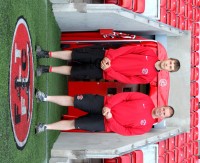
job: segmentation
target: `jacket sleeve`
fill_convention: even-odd
[[[105,106],[111,109],[111,111],[113,107],[118,104],[126,101],[132,101],[140,99],[146,100],[144,99],[150,98],[150,97],[142,93],[138,92],[122,92],[124,93],[119,93],[115,95],[109,97],[109,98],[105,104]]]
[[[132,46],[128,45],[130,46],[124,46],[117,49],[110,49],[106,51],[105,56],[111,60],[115,59],[116,57],[124,55],[132,53],[131,54],[143,55],[152,56],[157,56],[157,55],[151,48],[139,46]]]
[[[143,134],[149,131],[150,131],[151,127],[148,127],[144,128],[144,126],[140,127],[130,127],[132,126],[126,127],[121,125],[113,118],[109,118],[111,119],[106,119],[108,126],[110,130],[121,135],[128,136],[134,135],[138,135]]]
[[[122,83],[133,84],[145,84],[150,82],[148,81],[153,80],[152,78],[151,80],[151,76],[147,77],[147,75],[145,76],[141,75],[135,76],[137,75],[131,76],[126,76],[122,74],[120,74],[120,73],[113,70],[112,67],[107,68],[109,69],[104,70],[105,72],[105,74],[107,77],[108,80],[109,78],[113,80],[114,79]],[[147,80],[147,78],[150,79],[150,80]]]

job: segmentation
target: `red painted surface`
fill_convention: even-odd
[[[29,132],[32,117],[33,103],[33,82],[34,78],[33,69],[34,71],[33,64],[32,47],[28,29],[27,25],[24,19],[19,19],[15,31],[13,38],[13,42],[11,55],[10,68],[10,107],[11,117],[14,135],[16,143],[19,148],[22,148],[25,144],[27,140]]]

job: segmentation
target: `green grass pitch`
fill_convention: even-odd
[[[38,104],[34,98],[32,121],[29,136],[26,144],[23,150],[18,150],[15,143],[11,123],[9,104],[9,69],[12,41],[16,23],[19,17],[22,16],[26,19],[29,29],[32,41],[34,61],[34,70],[38,64],[60,65],[65,63],[58,60],[46,59],[42,59],[38,62],[36,59],[35,45],[41,45],[43,49],[52,50],[60,50],[60,31],[52,13],[51,3],[47,0],[0,0],[0,68],[1,72],[0,77],[0,144],[0,163],[42,163],[48,162],[50,155],[50,151],[54,142],[60,133],[56,131],[50,131],[37,135],[34,134],[35,130],[34,131],[35,125],[39,122],[44,122],[49,123],[57,121],[60,119],[62,114],[66,112],[66,108],[48,103],[44,103]],[[61,75],[51,74],[46,74],[38,78],[35,76],[34,83],[35,87],[51,95],[62,95],[67,94],[67,78]]]

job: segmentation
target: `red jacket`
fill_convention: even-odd
[[[128,136],[132,135],[136,135],[143,134],[151,130],[152,127],[155,122],[155,118],[154,120],[152,116],[152,111],[155,107],[150,97],[142,93],[136,92],[127,92],[125,93],[121,93],[111,96],[105,96],[104,101],[104,105],[109,108],[111,109],[112,117],[113,118],[107,119],[105,118],[104,123],[105,121],[105,128],[106,132],[114,132],[119,134]]]
[[[103,75],[104,79],[109,80],[116,80],[123,83],[134,84],[143,84],[148,83],[154,79],[158,73],[155,67],[155,63],[159,60],[157,56],[151,48],[138,46],[125,46],[117,49],[112,49],[106,50],[105,55],[105,57],[109,58],[111,61],[111,67],[110,67],[104,71],[103,70]]]

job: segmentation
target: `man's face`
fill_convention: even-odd
[[[162,119],[170,117],[172,113],[172,109],[168,106],[161,106],[163,107],[158,107],[154,109],[154,115],[159,118],[163,118]]]
[[[169,71],[169,72],[174,71],[175,67],[175,61],[170,59],[167,59],[162,61],[161,60],[160,67],[163,71],[164,70]]]

